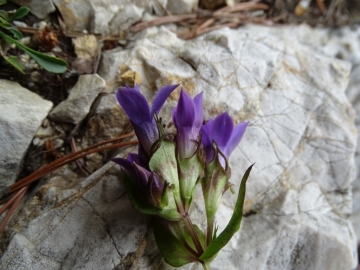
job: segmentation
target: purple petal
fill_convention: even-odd
[[[177,107],[173,110],[177,113],[173,114],[174,119],[174,123],[179,130],[179,128],[188,127],[192,127],[194,121],[195,115],[195,110],[193,102],[189,95],[182,89],[181,90],[180,96]]]
[[[132,166],[132,164],[129,160],[121,158],[114,158],[110,160],[120,165],[125,172],[129,177],[134,178],[135,176],[135,172]]]
[[[215,118],[212,129],[211,136],[212,134],[212,139],[216,142],[219,147],[219,149],[223,152],[229,140],[233,130],[233,123],[232,119],[227,113],[223,113]]]
[[[145,189],[147,186],[149,179],[151,175],[151,173],[144,168],[140,166],[134,162],[133,161],[132,165],[137,175],[137,182],[139,186],[141,189]]]
[[[158,130],[156,124],[151,121],[147,121],[140,124],[136,124],[132,122],[136,135],[140,143],[148,156],[150,155],[151,146],[152,146],[155,141],[159,139]]]
[[[159,202],[161,201],[161,197],[163,192],[164,185],[163,184],[155,174],[151,174],[149,181],[149,182],[151,185],[151,191],[153,196],[155,200]]]
[[[160,89],[155,97],[151,110],[151,118],[153,118],[154,114],[154,113],[158,114],[164,103],[168,97],[171,93],[171,92],[175,90],[179,85],[169,85]]]
[[[143,95],[140,92],[129,87],[125,88],[119,88],[116,94],[117,99],[119,103],[126,113],[130,119],[134,124],[140,125],[144,122],[152,122],[152,117],[150,113],[150,109],[147,101]]]
[[[134,90],[138,91],[139,92],[140,92],[140,88],[138,84],[136,83],[134,87]],[[130,88],[130,87],[129,86],[129,88]]]
[[[194,97],[193,102],[195,109],[195,118],[193,124],[195,127],[200,128],[203,122],[203,105],[202,107],[203,99],[203,92],[200,93]]]
[[[240,142],[243,136],[245,131],[248,124],[248,122],[244,122],[235,126],[232,133],[230,138],[227,144],[225,150],[224,148],[224,153],[227,158],[229,158],[230,155],[235,148]]]
[[[206,158],[206,164],[210,163],[213,159],[215,154],[215,152],[214,148],[212,144],[212,140],[205,125],[201,127],[202,140],[202,144],[205,152]],[[211,123],[207,126],[209,127],[212,125]]]

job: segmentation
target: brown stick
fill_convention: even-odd
[[[2,233],[5,228],[5,227],[11,216],[15,210],[18,205],[25,194],[28,188],[29,187],[25,187],[20,190],[14,196],[16,199],[13,203],[11,207],[6,215],[4,219],[1,223],[0,228],[0,234]]]
[[[30,178],[35,176],[38,174],[40,174],[43,169],[48,168],[57,164],[65,161],[70,158],[74,157],[82,153],[86,152],[90,150],[98,147],[102,145],[116,141],[136,135],[134,134],[136,133],[132,132],[131,133],[125,134],[115,138],[99,143],[93,145],[89,147],[68,155],[59,159],[58,159],[51,163],[43,167],[26,177],[13,184],[10,188],[10,189],[15,187],[26,181]]]
[[[32,174],[31,174],[27,177],[23,178],[21,181],[17,182],[10,187],[10,191],[9,192],[11,193],[20,189],[26,186],[35,181],[39,178],[55,170],[68,163],[76,160],[92,153],[109,149],[121,147],[125,146],[134,145],[138,143],[138,140],[134,140],[132,141],[123,142],[107,146],[104,146],[98,149],[93,149],[87,152],[81,154],[75,153],[73,153],[78,155],[76,155],[70,154],[71,158],[68,158],[68,156],[64,157],[61,162],[53,162]],[[66,158],[68,159],[63,159]]]

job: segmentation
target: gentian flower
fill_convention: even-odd
[[[130,198],[135,206],[141,211],[147,214],[155,214],[160,216],[169,220],[176,220],[181,217],[177,211],[176,205],[174,200],[170,194],[172,190],[170,183],[164,182],[154,173],[137,164],[134,160],[138,160],[137,154],[129,154],[128,159],[118,158],[111,159],[112,161],[120,165],[125,173],[124,182]]]
[[[116,96],[118,101],[130,119],[139,141],[138,154],[130,153],[126,159],[120,158],[112,159],[122,167],[122,179],[128,195],[133,205],[143,213],[156,216],[154,224],[154,234],[156,242],[167,263],[175,267],[180,267],[187,263],[194,262],[201,263],[205,269],[210,269],[209,265],[219,251],[230,239],[239,228],[242,216],[246,182],[252,166],[247,170],[242,179],[234,213],[228,225],[218,236],[214,229],[215,217],[223,193],[231,186],[229,182],[231,171],[227,161],[231,153],[239,143],[249,123],[245,122],[234,126],[233,121],[227,113],[222,114],[202,125],[203,121],[202,102],[202,92],[192,99],[182,88],[178,103],[172,113],[173,122],[177,130],[177,134],[166,133],[164,128],[154,115],[158,114],[165,101],[172,91],[176,89],[178,85],[165,86],[158,92],[151,108],[137,86],[133,88],[127,86],[118,90]],[[206,234],[198,227],[192,223],[189,210],[192,202],[194,192],[199,181],[201,183],[206,211],[207,225]]]
[[[248,122],[244,122],[239,124],[234,127],[233,121],[228,113],[223,113],[215,118],[215,120],[212,119],[202,126],[201,130],[202,136],[202,143],[205,151],[206,157],[206,164],[208,164],[214,159],[215,155],[215,149],[213,143],[214,142],[216,143],[220,151],[225,155],[226,159],[228,159],[231,153],[239,143],[241,140],[248,124]],[[220,156],[220,162],[224,169],[226,164],[225,160]]]
[[[231,153],[239,143],[243,135],[248,124],[248,122],[241,123],[234,127],[233,120],[227,113],[223,113],[215,118],[214,120],[212,119],[202,126],[201,130],[202,136],[202,142],[206,157],[205,175],[201,182],[204,197],[206,213],[208,222],[207,241],[212,238],[215,215],[220,203],[222,194],[232,185],[228,181],[231,174],[227,161]]]
[[[193,100],[190,97],[182,88],[181,91],[180,96],[177,107],[174,108],[173,113],[173,121],[177,130],[176,141],[177,145],[177,149],[179,156],[180,160],[192,157],[199,146],[200,129],[202,125],[203,120],[202,105],[202,92],[196,96],[195,96]]]
[[[155,141],[159,139],[158,129],[156,123],[154,119],[154,113],[158,114],[163,105],[170,93],[178,87],[178,85],[169,85],[161,88],[155,97],[154,101],[151,108],[150,108],[146,99],[140,92],[139,86],[136,84],[134,88],[128,86],[118,89],[116,96],[119,103],[126,113],[130,119],[133,126],[138,139],[139,139],[140,145],[147,156],[150,157],[150,153],[151,147]]]

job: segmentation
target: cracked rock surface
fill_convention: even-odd
[[[243,173],[250,164],[256,162],[248,183],[242,228],[212,262],[212,269],[354,269],[356,265],[356,238],[351,224],[348,218],[351,212],[351,185],[355,178],[354,154],[357,136],[354,121],[355,114],[345,95],[351,67],[350,63],[332,57],[299,42],[289,35],[280,36],[262,27],[249,27],[236,30],[223,29],[190,41],[182,41],[165,28],[152,28],[140,33],[137,40],[126,50],[119,49],[103,53],[99,74],[106,82],[111,93],[121,84],[121,75],[131,70],[140,74],[143,94],[151,100],[158,89],[166,84],[181,83],[191,96],[204,90],[204,115],[206,120],[227,110],[236,123],[247,120],[250,124],[240,144],[231,155],[232,182],[237,190]],[[0,267],[6,269],[17,269],[24,265],[29,269],[38,269],[38,265],[48,265],[48,269],[173,269],[162,260],[157,251],[150,228],[149,219],[132,208],[119,181],[119,168],[109,162],[90,176],[71,186],[64,178],[69,167],[58,174],[62,181],[52,179],[37,192],[6,230],[7,239],[2,239]],[[226,193],[222,200],[217,219],[220,231],[225,227],[232,213],[237,196]],[[193,209],[194,223],[204,226],[206,221],[200,192],[197,192]],[[179,95],[178,90],[172,94],[160,115],[166,124],[170,121],[170,113]],[[201,265],[188,265],[179,269],[201,269]],[[114,106],[111,102],[102,102],[103,106]],[[118,126],[129,124],[119,120]]]
[[[22,87],[17,83],[6,80],[0,80],[0,163],[0,194],[6,191],[9,186],[15,182],[21,170],[24,157],[33,137],[53,106],[52,102],[43,99],[36,94]]]

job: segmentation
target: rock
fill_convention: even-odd
[[[194,11],[197,8],[199,0],[168,0],[167,7],[168,10],[173,14],[181,14],[190,13]]]
[[[59,10],[67,27],[71,31],[88,31],[91,33],[107,35],[110,34],[118,34],[119,30],[123,30],[129,27],[129,25],[141,19],[143,11],[150,8],[149,4],[147,0],[139,0],[135,1],[129,0],[106,0],[108,1],[100,0],[55,0],[53,1]],[[119,23],[123,24],[122,26],[117,24]]]
[[[47,15],[55,11],[56,10],[52,0],[13,0],[11,1],[21,6],[24,6],[30,9],[30,12],[36,16],[40,19],[44,19]]]
[[[75,38],[74,42],[74,48],[75,52],[78,57],[79,58],[88,60],[92,60],[96,57],[98,48],[98,43],[96,37],[93,35],[86,35]]]
[[[299,27],[292,27],[286,28],[281,32],[268,27],[267,30],[274,34],[278,35],[282,39],[291,34],[292,37],[296,36],[299,41],[312,47],[314,50],[319,51],[327,55],[348,61],[352,63],[352,70],[350,76],[349,84],[346,90],[346,95],[356,111],[355,123],[358,134],[360,134],[360,96],[359,92],[360,76],[360,28],[354,29],[349,27],[345,27],[337,29],[324,29],[312,28],[306,25],[302,25]],[[358,169],[356,179],[352,188],[353,195],[352,214],[351,219],[353,222],[358,241],[359,243],[360,235],[360,170]],[[360,167],[360,138],[358,135],[355,157],[356,169]]]
[[[122,31],[129,30],[132,25],[141,20],[145,9],[139,7],[135,5],[126,5],[125,8],[116,13],[115,15],[109,24],[104,27],[109,28],[110,25],[110,33],[120,35]]]
[[[62,102],[52,110],[49,116],[54,120],[59,121],[67,122],[76,124],[85,118],[89,112],[91,106],[98,94],[105,91],[105,81],[99,76],[97,74],[93,75],[81,75],[78,81],[74,87],[71,90],[68,98]]]
[[[5,80],[0,80],[0,109],[1,113],[0,118],[0,154],[0,193],[3,193],[9,186],[15,182],[21,170],[24,157],[33,137],[50,110],[53,106],[51,102],[43,99],[39,96],[22,87],[17,83]]]
[[[139,73],[142,80],[141,88],[145,96],[151,100],[158,89],[166,84],[181,83],[191,96],[204,90],[204,113],[206,120],[226,110],[238,122],[249,120],[250,124],[239,147],[234,151],[230,160],[232,171],[231,181],[237,190],[242,174],[251,163],[257,162],[248,182],[242,228],[212,262],[212,269],[345,269],[354,269],[357,263],[355,234],[348,218],[351,212],[351,185],[355,175],[354,156],[356,141],[356,130],[354,124],[354,112],[344,93],[350,72],[350,63],[329,56],[300,42],[291,35],[295,28],[280,28],[272,32],[271,28],[251,26],[237,30],[222,29],[190,41],[182,41],[165,28],[153,28],[142,32],[143,37],[126,50],[104,51],[99,70],[100,76],[104,78],[110,92],[115,92],[119,82],[119,76],[128,70]],[[124,189],[118,182],[119,168],[109,163],[73,187],[60,188],[57,179],[50,180],[14,219],[4,235],[11,235],[10,243],[6,249],[6,239],[1,238],[3,254],[0,260],[2,268],[13,269],[26,264],[29,269],[35,269],[44,255],[48,261],[61,263],[61,268],[112,269],[174,269],[162,261],[147,225],[147,219],[132,208],[126,196],[122,196]],[[220,232],[229,220],[237,197],[226,192],[218,212],[217,221]],[[204,226],[205,220],[201,191],[194,198],[194,223]],[[160,115],[167,126],[179,94],[179,90],[171,95]],[[188,265],[178,269],[201,269],[200,265]],[[118,126],[124,128],[126,124],[119,120]],[[124,157],[127,151],[120,151]],[[18,241],[24,235],[25,241]]]
[[[117,76],[116,67],[124,66],[140,74],[145,95],[165,84],[181,82],[185,89],[193,95],[204,90],[205,114],[206,118],[227,110],[237,121],[250,120],[250,125],[237,152],[231,158],[233,181],[237,186],[244,171],[252,162],[257,162],[248,184],[246,211],[255,210],[259,213],[245,218],[240,237],[234,238],[213,263],[213,269],[270,269],[280,264],[295,269],[305,269],[301,266],[309,265],[309,269],[339,269],[337,262],[347,262],[340,269],[353,269],[356,264],[355,237],[352,226],[347,218],[351,212],[351,186],[355,171],[353,156],[356,142],[356,131],[353,123],[354,113],[344,93],[350,72],[350,64],[326,55],[293,39],[294,28],[279,29],[250,26],[246,29],[217,31],[192,41],[183,41],[163,28],[158,31],[148,30],[148,38],[138,41],[133,50],[104,52],[99,72],[109,83]],[[220,211],[218,222],[230,220],[231,208],[235,203],[235,197],[228,194]],[[248,240],[256,234],[256,239]],[[152,261],[147,256],[144,260]]]

